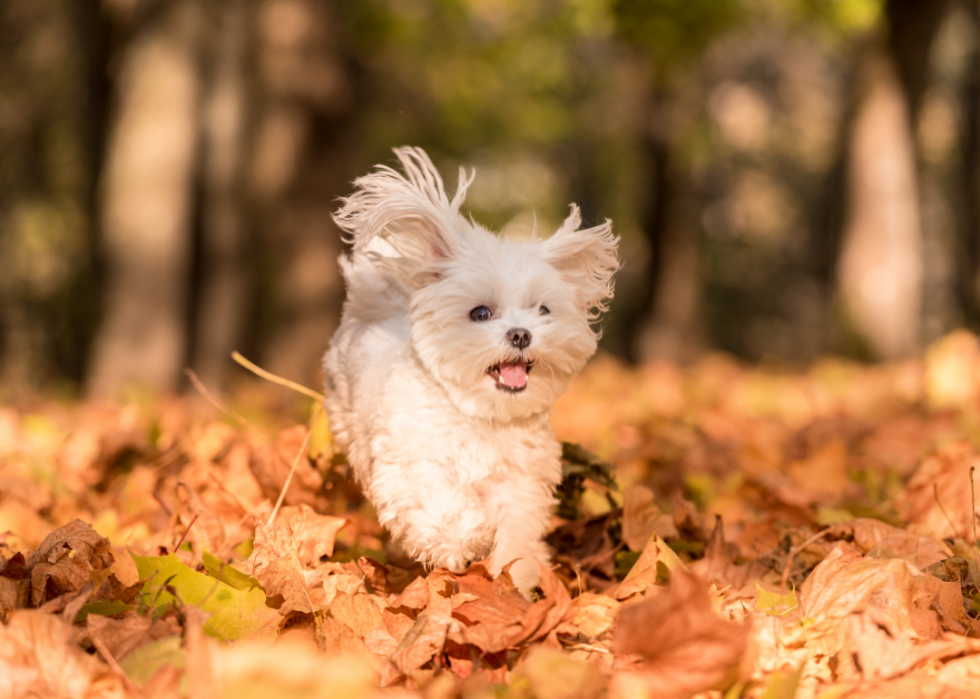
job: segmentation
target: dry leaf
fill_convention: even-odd
[[[971,494],[969,470],[973,466],[980,465],[980,461],[967,441],[959,441],[947,445],[925,459],[915,472],[904,490],[896,499],[896,507],[913,527],[913,531],[940,539],[960,537],[973,542],[972,518],[976,510],[976,503],[971,501]]]
[[[609,630],[613,624],[622,604],[613,598],[603,595],[586,592],[573,599],[572,604],[573,615],[572,624],[588,637],[595,638]]]
[[[348,519],[317,514],[309,505],[302,504],[297,507],[290,506],[281,508],[278,521],[290,529],[296,543],[300,560],[304,566],[312,567],[318,565],[324,557],[328,558],[333,555],[336,533],[347,523]]]
[[[323,477],[311,464],[305,453],[299,454],[307,433],[304,425],[296,425],[281,432],[273,445],[256,450],[252,455],[249,465],[265,496],[274,502],[278,499],[294,462],[299,455],[299,462],[284,498],[285,504],[296,506],[304,504],[315,507],[318,503],[318,497],[323,485]]]
[[[33,610],[19,610],[10,614],[7,623],[0,626],[0,696],[7,697],[33,696],[81,698],[85,696],[95,675],[100,671],[98,661],[82,652],[77,646],[73,629],[58,617]]]
[[[112,566],[113,560],[109,540],[97,533],[89,524],[77,519],[56,530],[46,537],[38,549],[31,555],[25,565],[31,571],[32,590],[31,597],[33,605],[38,606],[64,593],[77,591],[90,581],[91,573]]]
[[[534,699],[597,699],[603,695],[607,682],[597,670],[582,662],[576,661],[558,650],[536,647],[530,651],[514,671],[513,682],[529,684]]]
[[[741,664],[747,652],[750,627],[721,619],[714,612],[704,583],[685,570],[675,570],[670,582],[662,593],[621,609],[614,635],[616,652],[620,654],[636,654],[643,659],[638,671],[657,697],[684,697],[710,689],[726,689],[742,676]]]
[[[322,574],[314,571],[304,571],[299,559],[295,542],[289,530],[273,525],[260,524],[256,524],[256,529],[253,552],[250,561],[254,577],[259,580],[270,599],[279,597],[283,599],[278,609],[284,615],[291,611],[310,613],[320,608],[324,602],[324,590]]]
[[[641,551],[655,532],[655,523],[660,512],[656,505],[653,491],[644,486],[639,485],[631,487],[624,492],[623,501],[622,539],[632,551]]]
[[[929,537],[916,535],[878,520],[866,518],[859,518],[844,523],[832,525],[827,538],[831,540],[845,538],[850,539],[863,553],[887,558],[912,557],[916,566],[922,569],[950,557],[951,553],[944,545]]]

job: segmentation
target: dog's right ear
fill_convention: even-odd
[[[394,150],[405,174],[386,166],[379,166],[370,174],[355,180],[356,192],[345,199],[333,218],[345,233],[345,240],[353,245],[355,253],[362,252],[410,288],[421,288],[434,277],[438,261],[457,256],[460,240],[458,225],[459,209],[472,178],[461,169],[458,188],[451,201],[447,196],[442,178],[425,152],[419,148],[403,147]],[[379,239],[389,244],[398,255],[394,256],[379,251],[382,246],[370,244]]]

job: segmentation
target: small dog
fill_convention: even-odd
[[[348,291],[341,324],[324,359],[328,395],[326,407],[336,443],[345,452],[357,479],[384,525],[407,552],[425,565],[460,572],[471,562],[489,557],[489,568],[495,576],[510,562],[513,581],[525,594],[540,582],[539,562],[547,566],[550,555],[542,539],[549,524],[554,489],[561,479],[560,448],[549,423],[551,407],[597,348],[597,335],[591,326],[612,296],[618,242],[609,223],[579,231],[581,219],[576,206],[552,238],[527,242],[504,241],[458,211],[473,177],[461,169],[458,188],[450,201],[438,172],[423,150],[406,147],[395,150],[404,174],[383,165],[355,181],[356,189],[334,216],[354,251],[340,260]]]

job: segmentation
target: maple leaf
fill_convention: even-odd
[[[291,611],[310,613],[322,607],[324,600],[323,576],[319,572],[305,571],[301,563],[296,542],[289,529],[258,523],[256,529],[253,552],[249,562],[254,576],[261,584],[270,598],[281,598],[279,609],[283,615]]]
[[[277,611],[266,606],[266,595],[261,588],[239,590],[218,579],[198,572],[182,563],[175,555],[148,557],[132,554],[141,578],[147,579],[142,592],[142,603],[160,615],[172,606],[193,605],[211,614],[204,625],[205,632],[225,641],[248,639],[260,644],[268,644],[275,640],[281,617]]]
[[[288,526],[295,541],[300,561],[304,566],[312,567],[318,564],[324,558],[328,558],[333,555],[336,533],[347,524],[348,520],[343,518],[317,514],[309,505],[303,504],[298,507],[286,506],[279,511],[279,521]]]

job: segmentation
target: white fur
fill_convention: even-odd
[[[547,565],[550,557],[542,538],[548,526],[554,490],[560,479],[560,447],[548,422],[553,403],[596,349],[597,335],[590,326],[613,293],[612,276],[619,264],[610,222],[582,231],[577,206],[552,238],[525,242],[503,240],[459,214],[470,181],[462,170],[456,194],[450,201],[437,171],[422,149],[396,149],[404,174],[383,165],[355,182],[357,190],[334,216],[353,246],[353,254],[340,260],[348,290],[342,321],[325,359],[328,393],[326,406],[334,436],[383,523],[410,554],[427,565],[461,571],[469,562],[489,557],[493,573],[517,559],[510,573],[525,592],[539,582],[538,561]],[[523,392],[501,390],[486,370],[500,361],[534,360]],[[520,327],[531,332],[531,345],[519,350],[506,340],[508,329]],[[470,318],[471,309],[483,305],[491,309],[492,319],[478,323]],[[551,312],[541,316],[542,304]]]

